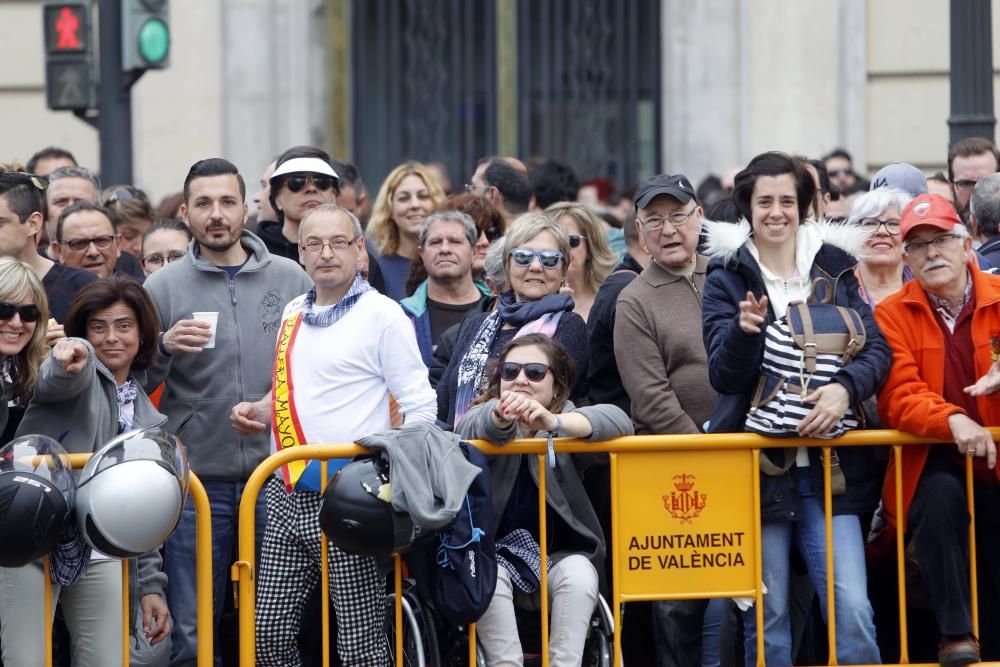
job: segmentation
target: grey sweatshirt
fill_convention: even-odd
[[[167,429],[177,434],[187,448],[191,469],[203,480],[244,481],[269,453],[269,432],[242,437],[230,426],[229,417],[232,407],[242,401],[258,401],[270,390],[277,334],[285,304],[311,287],[312,281],[298,263],[269,254],[261,239],[244,230],[240,243],[251,255],[232,280],[223,270],[200,257],[196,240],[191,243],[188,255],[149,276],[144,285],[156,304],[164,332],[183,319],[192,319],[193,311],[219,312],[215,348],[196,353],[162,356],[142,381],[149,392],[165,379],[166,386],[159,409],[168,416]]]

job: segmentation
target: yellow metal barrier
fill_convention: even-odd
[[[756,607],[758,665],[764,665],[764,646],[761,563],[759,457],[763,448],[816,447],[823,448],[824,508],[825,513],[829,665],[837,665],[832,536],[831,447],[891,446],[898,461],[904,446],[940,442],[892,430],[858,430],[834,440],[803,438],[772,439],[748,433],[687,435],[631,436],[603,442],[556,439],[555,451],[570,453],[605,453],[609,455],[612,491],[613,608],[614,624],[614,665],[621,665],[621,613],[623,603],[636,600],[695,599],[718,597],[754,597]],[[622,592],[623,538],[619,509],[625,490],[617,475],[629,456],[655,454],[664,461],[677,460],[676,455],[711,452],[741,452],[748,453],[747,464],[752,514],[752,585],[739,589],[707,590],[677,594],[626,594]],[[295,460],[322,459],[321,479],[326,480],[326,459],[349,458],[369,451],[355,444],[329,444],[285,449],[263,461],[247,481],[240,504],[238,560],[230,573],[237,585],[239,624],[239,651],[241,667],[255,666],[254,586],[255,572],[255,510],[257,495],[276,469]],[[541,550],[540,613],[543,666],[548,667],[548,631],[547,554],[545,474],[538,477],[539,545]],[[896,533],[900,650],[900,665],[909,665],[903,527],[898,523]],[[971,520],[969,529],[971,606],[974,632],[979,633],[975,554],[975,518],[972,458],[966,458],[966,486]],[[539,471],[546,469],[546,440],[526,439],[499,446],[475,440],[474,444],[487,455],[537,455]],[[403,665],[403,641],[400,557],[395,557],[396,666]],[[329,665],[329,640],[326,632],[329,600],[326,543],[323,539],[323,665]],[[476,665],[475,625],[469,631],[469,665]],[[902,507],[901,465],[896,467],[896,507]],[[1000,442],[1000,427],[991,429],[994,440]]]
[[[196,511],[196,578],[198,646],[197,657],[199,667],[211,667],[214,663],[213,649],[214,645],[214,633],[212,590],[212,550],[211,513],[208,497],[202,484],[193,471],[189,476],[189,491]],[[123,648],[122,665],[128,667],[130,659],[129,644],[129,633],[135,612],[129,608],[129,589],[128,562],[122,560],[122,616]],[[51,623],[46,622],[44,626],[45,656],[45,667],[52,667]],[[51,618],[51,585],[49,576],[44,576],[44,604],[46,619]],[[69,458],[71,467],[78,470],[84,467],[92,454],[70,454]],[[45,557],[44,571],[48,573],[48,557]]]

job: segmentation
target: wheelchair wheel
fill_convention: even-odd
[[[593,624],[585,644],[583,656],[581,663],[582,667],[610,667],[613,659],[613,648],[609,637],[598,627]]]
[[[439,667],[440,659],[437,640],[432,621],[426,609],[410,590],[404,590],[401,602],[403,618],[402,626],[403,636],[403,664],[409,667]],[[387,644],[390,667],[395,665],[396,636],[395,617],[395,593],[386,594],[386,613],[384,625],[384,633]]]
[[[445,641],[446,648],[442,656],[441,667],[468,667],[468,627],[462,626],[449,632]],[[476,661],[476,667],[487,667],[482,647],[477,644]]]

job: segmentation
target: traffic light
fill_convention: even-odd
[[[87,110],[97,106],[95,81],[90,1],[86,0],[69,1],[44,0],[43,9],[44,37],[46,56],[46,94],[48,108],[55,110]]]
[[[169,65],[170,37],[168,0],[121,0],[122,50],[122,69],[126,71],[164,68]]]

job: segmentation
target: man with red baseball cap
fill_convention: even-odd
[[[893,363],[877,404],[885,425],[948,444],[904,447],[901,457],[891,459],[883,494],[889,524],[902,522],[913,543],[925,585],[929,591],[941,637],[938,659],[945,666],[964,665],[980,661],[980,645],[972,630],[969,576],[969,523],[965,479],[967,461],[973,467],[979,583],[980,634],[986,659],[1000,659],[1000,617],[996,612],[1000,589],[1000,479],[996,465],[996,446],[986,426],[1000,426],[1000,403],[995,395],[1000,385],[1000,277],[982,272],[968,258],[972,240],[952,205],[938,194],[924,194],[915,198],[902,213],[900,227],[905,262],[915,276],[898,292],[879,303],[874,315],[893,351]],[[902,507],[896,507],[895,466],[902,467]]]

